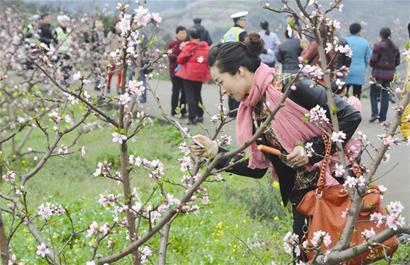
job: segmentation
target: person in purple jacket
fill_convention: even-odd
[[[169,73],[172,83],[171,109],[171,116],[175,116],[177,113],[177,108],[180,108],[181,119],[186,116],[186,98],[183,87],[183,80],[175,75],[178,70],[178,65],[176,61],[179,54],[180,54],[183,47],[187,39],[187,32],[186,28],[182,26],[178,26],[176,29],[176,39],[172,40],[168,45],[168,49],[169,53],[168,52],[169,66]]]
[[[375,44],[373,48],[373,53],[369,63],[372,68],[372,75],[376,81],[376,83],[372,84],[370,88],[371,111],[372,113],[369,122],[373,122],[378,119],[380,123],[386,121],[389,102],[389,89],[395,73],[395,69],[400,63],[400,51],[390,38],[391,34],[391,30],[389,28],[385,27],[380,30],[379,36],[380,34],[381,41]],[[377,98],[380,97],[381,104],[380,105],[380,111],[379,113]]]

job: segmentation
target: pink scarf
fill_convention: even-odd
[[[252,109],[261,99],[264,93],[266,96],[266,100],[269,107],[273,109],[278,103],[282,97],[283,93],[273,87],[272,82],[275,72],[275,70],[262,63],[255,72],[253,83],[250,92],[240,103],[236,123],[237,143],[241,145],[245,143],[253,134],[252,130],[253,126]],[[313,123],[303,121],[303,117],[308,111],[291,100],[286,98],[284,106],[278,111],[271,123],[272,128],[278,140],[285,150],[289,153],[293,150],[295,146],[312,138],[322,134],[321,130]],[[251,154],[248,166],[250,168],[267,168],[271,162],[258,150],[254,141],[248,148]],[[334,185],[338,183],[331,175],[331,169],[332,165],[329,165],[326,176],[326,185]],[[321,166],[321,161],[312,166],[308,166],[306,170],[310,171]],[[272,171],[273,176],[277,177],[276,172]]]

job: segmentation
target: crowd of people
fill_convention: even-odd
[[[362,88],[365,84],[368,66],[372,67],[370,86],[370,97],[372,109],[372,115],[369,122],[386,122],[389,101],[394,102],[390,88],[396,68],[400,63],[400,51],[391,39],[391,32],[389,28],[381,28],[379,36],[381,41],[374,44],[373,49],[370,44],[362,35],[362,26],[358,23],[354,23],[349,26],[350,35],[345,38],[339,36],[338,32],[333,32],[338,38],[338,45],[344,46],[348,45],[352,51],[350,56],[337,54],[334,49],[327,52],[326,57],[333,74],[336,70],[344,71],[345,76],[341,78],[331,75],[333,91],[338,94],[342,93],[349,102],[355,105],[357,109],[361,109],[361,101]],[[212,43],[209,33],[201,24],[201,18],[194,18],[194,25],[190,30],[180,25],[176,30],[176,38],[169,43],[168,48],[173,51],[169,56],[169,71],[172,82],[172,92],[171,115],[176,115],[176,109],[180,110],[181,117],[185,118],[186,106],[188,101],[188,110],[193,110],[189,117],[189,124],[195,124],[203,120],[201,110],[202,106],[201,85],[192,86],[191,81],[203,83],[209,80],[209,74],[206,67],[196,67],[200,65],[206,65],[206,53],[205,42],[209,48]],[[287,80],[291,76],[298,72],[301,64],[319,65],[319,58],[318,45],[315,38],[299,31],[298,20],[292,16],[287,16],[287,27],[284,32],[284,41],[280,40],[276,33],[270,31],[268,21],[261,21],[259,35],[264,44],[260,57],[261,62],[281,72],[283,80]],[[246,28],[246,18],[249,12],[243,11],[231,15],[234,24],[223,36],[219,43],[234,42],[243,43],[248,35]],[[239,102],[228,94],[229,117],[236,117]],[[192,48],[198,45],[185,45],[191,43],[190,34],[198,35],[203,47],[200,51]],[[327,27],[322,27],[319,31],[326,42],[327,33],[333,29]],[[192,79],[191,72],[201,75],[203,78]],[[335,85],[336,79],[340,79],[337,86]],[[183,68],[182,74],[177,73]],[[178,59],[180,53],[184,54]]]
[[[395,69],[400,63],[400,51],[391,39],[391,32],[389,28],[381,28],[380,33],[380,42],[374,44],[373,49],[369,43],[361,34],[362,28],[359,23],[354,23],[349,26],[350,34],[347,38],[338,37],[339,45],[348,45],[352,52],[351,57],[337,55],[333,49],[325,55],[331,70],[345,69],[346,74],[342,79],[343,87],[333,85],[335,93],[344,93],[350,102],[355,102],[357,107],[361,108],[360,104],[362,89],[366,82],[366,75],[368,66],[372,67],[371,75],[372,83],[370,87],[371,115],[370,121],[386,122],[389,101],[394,101],[389,90],[390,84],[394,77]],[[178,26],[175,31],[175,38],[168,43],[169,75],[172,82],[171,111],[172,116],[177,115],[182,118],[188,118],[188,124],[194,125],[203,121],[203,103],[201,95],[202,84],[211,80],[208,62],[208,53],[213,42],[208,31],[202,24],[202,18],[195,18],[191,27]],[[261,62],[281,73],[282,80],[287,80],[300,70],[300,64],[305,63],[311,65],[319,65],[319,56],[317,44],[315,38],[307,34],[302,34],[297,18],[289,15],[286,19],[287,26],[284,32],[284,41],[280,39],[277,34],[269,30],[269,21],[261,21],[259,35],[264,44],[260,57]],[[111,93],[111,87],[115,86],[117,94],[123,78],[132,79],[135,75],[136,65],[130,65],[127,78],[122,76],[122,66],[112,61],[107,54],[121,47],[119,19],[115,18],[110,28],[106,27],[102,18],[97,17],[94,21],[91,32],[83,32],[82,41],[91,45],[93,52],[92,64],[95,82],[95,90]],[[66,15],[60,15],[56,17],[57,23],[55,27],[51,25],[52,17],[49,13],[33,16],[30,22],[25,25],[22,30],[24,41],[28,43],[36,39],[48,47],[52,47],[57,51],[52,58],[59,64],[63,81],[67,83],[72,71],[71,52],[74,48],[72,44],[72,30],[71,19]],[[247,19],[248,12],[242,11],[231,15],[233,25],[225,33],[219,43],[236,42],[243,43],[248,35],[247,30]],[[235,118],[240,103],[228,94],[228,116]],[[137,75],[146,88],[145,71]],[[323,27],[320,31],[325,41],[329,28]],[[146,102],[146,89],[140,99],[142,103]],[[28,68],[33,67],[29,59],[26,64]],[[334,82],[336,77],[330,76]],[[116,83],[112,84],[114,79]]]
[[[66,15],[58,15],[56,18],[57,24],[52,26],[53,16],[47,13],[43,13],[45,14],[32,16],[29,23],[24,24],[21,32],[24,43],[29,45],[37,41],[41,43],[45,49],[53,51],[51,59],[57,64],[62,76],[63,84],[69,84],[69,79],[73,72],[73,64],[72,55],[80,50],[87,49],[91,55],[90,59],[91,63],[90,67],[93,77],[95,90],[110,94],[113,86],[116,93],[120,94],[120,88],[123,78],[131,80],[136,76],[134,63],[128,66],[128,75],[123,77],[122,70],[122,65],[114,61],[110,53],[114,52],[121,47],[121,31],[119,25],[120,19],[115,17],[111,25],[107,25],[103,17],[96,17],[91,21],[92,25],[90,29],[77,24],[73,24],[73,19]],[[146,102],[146,82],[145,75],[148,71],[145,69],[138,75],[138,79],[143,82],[145,89],[139,100],[142,104]],[[29,58],[26,63],[27,69],[32,69],[32,62]],[[144,62],[142,59],[140,67],[143,68]],[[74,34],[72,27],[77,27]],[[76,40],[72,39],[75,35]]]

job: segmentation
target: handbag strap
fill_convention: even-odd
[[[331,153],[331,149],[332,145],[330,140],[328,136],[325,133],[324,135],[323,133],[322,138],[325,144],[325,155],[322,162],[320,170],[320,174],[318,179],[317,184],[316,194],[320,194],[326,183],[326,181],[325,176],[330,159]]]

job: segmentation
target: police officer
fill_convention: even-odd
[[[224,35],[222,41],[223,42],[236,41],[244,41],[246,37],[247,33],[245,30],[246,24],[246,17],[248,13],[247,11],[243,11],[232,14],[231,16],[232,20],[233,18],[234,26],[229,29]],[[229,112],[228,116],[231,117],[236,117],[237,111],[238,106],[239,108],[239,102],[230,97],[228,99]]]

